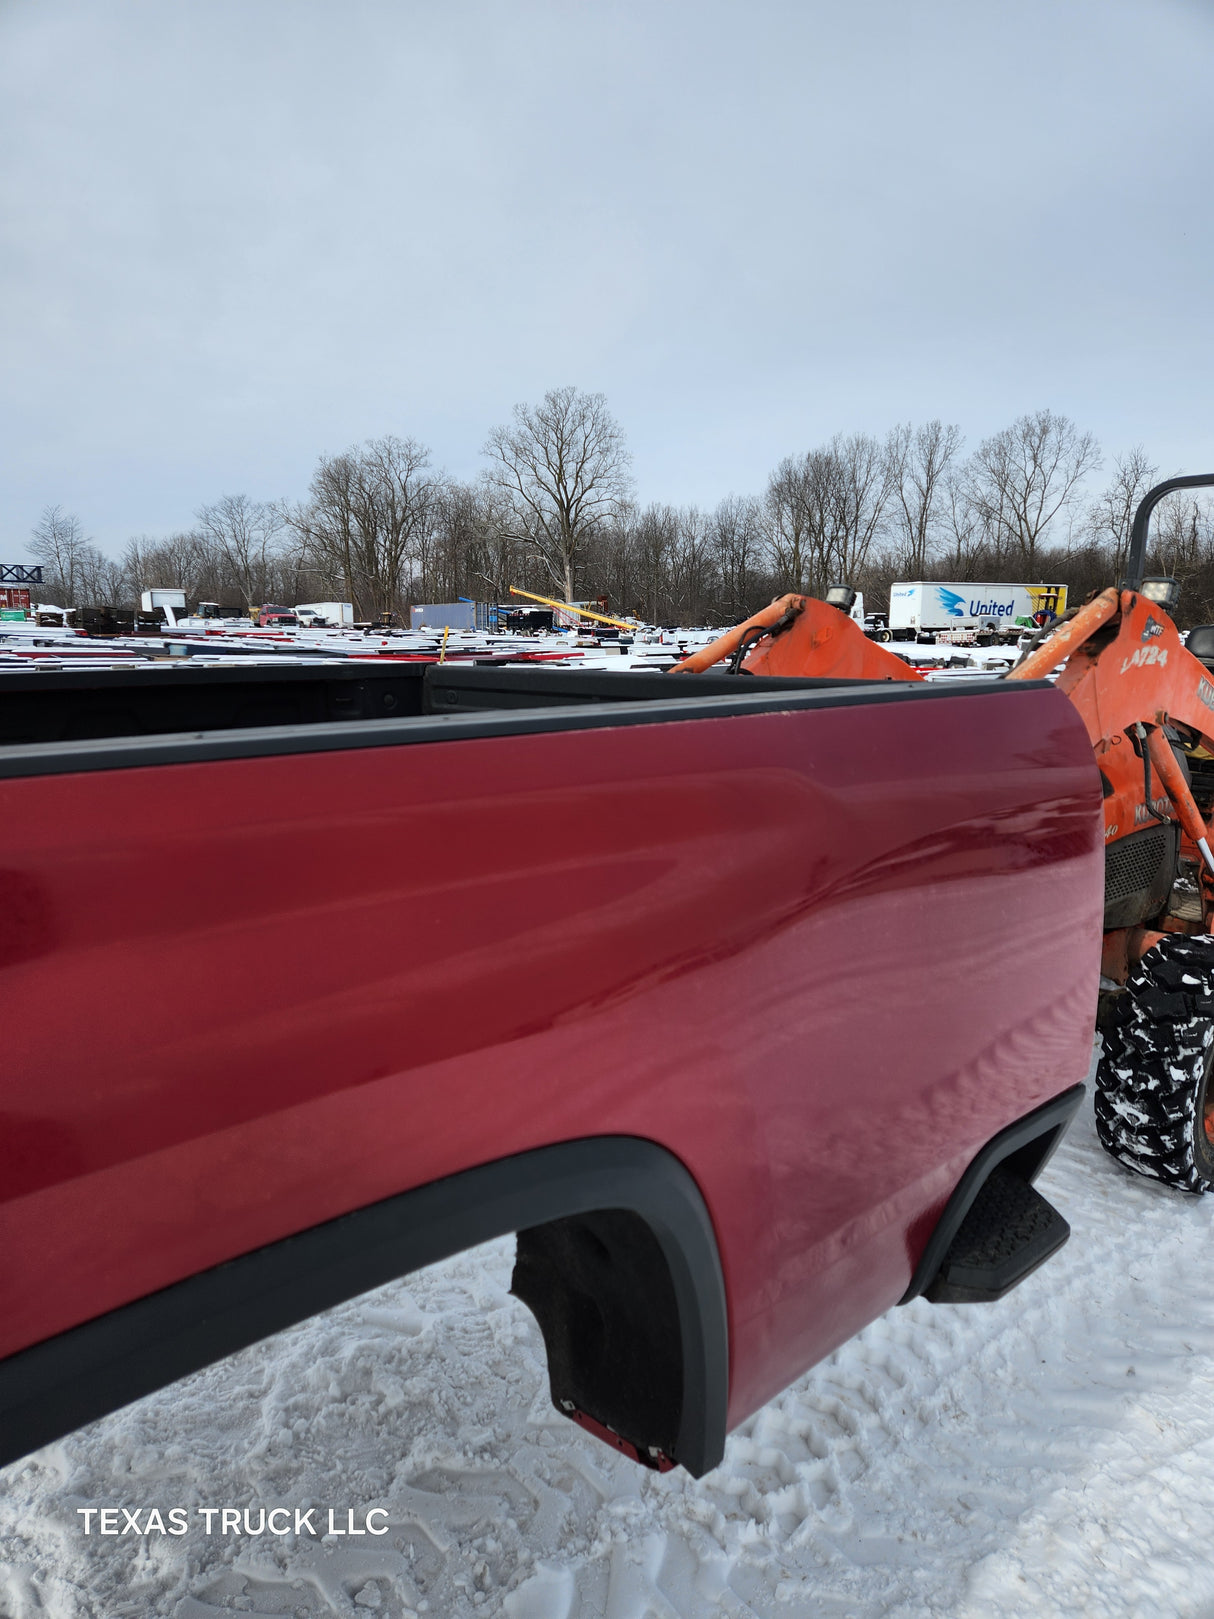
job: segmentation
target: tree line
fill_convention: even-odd
[[[1106,487],[1092,497],[1088,481],[1105,465],[1098,443],[1067,417],[1044,410],[1024,415],[967,454],[961,428],[939,421],[895,426],[883,438],[856,432],[780,461],[759,494],[729,495],[713,509],[636,501],[626,440],[602,395],[555,388],[536,406],[520,405],[484,444],[485,471],[474,481],[445,476],[418,440],[389,435],[319,459],[305,499],[260,501],[238,493],[199,508],[192,528],[163,537],[134,536],[115,559],[90,542],[78,518],[56,506],[45,509],[26,547],[45,570],[44,597],[64,605],[130,606],[146,588],[176,588],[236,611],[271,602],[349,599],[360,618],[382,617],[420,601],[508,600],[511,585],[568,600],[606,599],[613,611],[669,625],[732,624],[788,589],[821,595],[831,583],[847,582],[863,590],[871,610],[884,608],[894,578],[1066,583],[1073,602],[1121,578],[1136,503],[1160,474],[1140,446],[1114,458]],[[1180,578],[1184,623],[1214,620],[1214,518],[1206,498],[1175,496],[1154,517],[1148,569]]]

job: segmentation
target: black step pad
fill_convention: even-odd
[[[924,1296],[934,1303],[988,1302],[1001,1298],[1066,1243],[1071,1230],[1066,1220],[1036,1189],[1006,1169],[995,1169],[984,1183],[943,1260],[939,1271]]]

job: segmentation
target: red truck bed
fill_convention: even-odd
[[[0,1086],[0,1461],[324,1305],[499,1232],[523,1229],[516,1288],[541,1317],[560,1404],[640,1451],[702,1471],[718,1459],[725,1431],[904,1294],[966,1166],[1008,1127],[1048,1148],[1089,1065],[1102,910],[1100,786],[1084,730],[1066,698],[1044,685],[903,686],[736,683],[614,703],[485,671],[447,671],[426,711],[406,718],[0,747],[0,802],[6,834],[0,885],[0,956],[5,1058]]]

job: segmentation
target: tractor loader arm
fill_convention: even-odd
[[[1204,665],[1187,651],[1171,618],[1161,607],[1137,591],[1109,589],[1099,594],[1005,677],[1012,680],[1044,679],[1062,663],[1057,682],[1079,710],[1098,756],[1114,744],[1112,738],[1137,723],[1159,726],[1178,724],[1189,728],[1214,753],[1214,685]]]

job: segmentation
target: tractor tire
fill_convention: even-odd
[[[1104,1046],[1095,1081],[1095,1118],[1100,1142],[1113,1157],[1135,1172],[1196,1194],[1214,1189],[1214,937],[1171,934],[1148,952],[1131,976],[1111,1026],[1105,1029]]]

